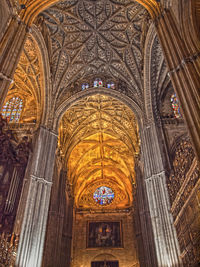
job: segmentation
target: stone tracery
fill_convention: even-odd
[[[54,94],[57,100],[65,94],[73,82],[88,75],[102,73],[106,73],[113,77],[128,81],[128,85],[137,98],[142,98],[142,87],[143,80],[141,71],[143,58],[143,52],[145,37],[148,27],[148,14],[142,6],[132,1],[99,1],[95,2],[74,0],[70,2],[66,1],[60,3],[50,8],[42,13],[43,20],[50,33],[52,48],[51,58],[52,66],[52,72],[54,83]]]

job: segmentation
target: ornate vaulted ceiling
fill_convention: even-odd
[[[143,6],[132,0],[106,0],[102,1],[82,0],[72,0],[70,1],[63,1],[43,12],[40,17],[39,22],[43,29],[43,33],[48,43],[51,65],[51,69],[53,81],[53,91],[55,101],[59,102],[70,89],[74,82],[85,77],[93,75],[106,74],[117,79],[125,80],[133,92],[138,101],[142,99],[143,83],[143,74],[142,76],[144,43],[148,27],[149,15]]]
[[[117,100],[103,95],[94,95],[79,101],[70,108],[64,115],[61,121],[59,132],[59,144],[61,151],[66,163],[67,170],[67,174],[69,181],[72,185],[75,198],[75,203],[78,208],[95,209],[103,208],[93,200],[93,194],[98,187],[103,186],[108,186],[114,191],[115,195],[113,202],[109,205],[104,207],[105,209],[118,208],[123,208],[131,206],[133,200],[132,195],[132,186],[135,182],[134,165],[134,158],[139,152],[139,145],[138,128],[136,120],[131,110]]]
[[[9,89],[7,97],[5,102],[10,98],[15,95],[20,97],[23,101],[24,105],[23,113],[20,119],[21,122],[32,122],[40,119],[41,112],[42,106],[43,77],[42,64],[40,56],[40,52],[36,42],[35,42],[33,38],[29,35],[26,41],[16,70],[14,76],[14,81],[11,85]]]

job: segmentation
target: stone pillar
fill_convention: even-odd
[[[197,158],[200,160],[200,76],[199,72],[200,64],[200,51],[192,52],[191,53],[192,49],[190,49],[186,46],[186,42],[181,38],[180,31],[177,26],[177,22],[171,10],[164,10],[156,20],[155,24],[160,42],[163,49],[164,54],[169,71],[169,75],[173,85],[173,87],[178,97],[181,107],[182,112],[186,122]]]
[[[28,173],[28,178],[27,185],[28,189],[26,195],[24,212],[22,225],[21,227],[19,245],[17,255],[16,266],[23,267],[40,267],[42,259],[44,243],[50,198],[55,157],[55,153],[57,144],[57,135],[45,128],[41,127],[39,131],[30,165],[30,169]]]
[[[71,245],[72,229],[71,229],[73,218],[72,214],[73,210],[73,204],[71,195],[66,185],[67,177],[67,171],[63,170],[59,171],[58,168],[55,168],[52,191],[51,196],[51,201],[49,211],[48,221],[44,253],[43,258],[43,262],[42,266],[47,267],[45,266],[52,267],[56,266],[63,267],[70,266],[71,250]]]
[[[148,204],[147,194],[145,188],[143,168],[143,164],[140,160],[136,159],[135,164],[136,182],[137,186],[136,191],[134,207],[135,211],[135,216],[136,236],[138,244],[139,259],[140,263],[141,266],[150,267],[154,266],[155,267],[157,266],[155,248],[152,229],[151,220]]]
[[[63,230],[62,233],[61,252],[59,264],[58,266],[61,267],[71,266],[71,262],[72,244],[72,230],[73,226],[74,208],[74,198],[72,197],[71,190],[69,192],[67,189],[67,202],[64,220]]]
[[[170,206],[166,182],[165,172],[164,169],[157,134],[156,127],[154,123],[144,126],[143,130],[141,133],[142,157],[142,162],[144,162],[144,180],[148,203],[151,221],[153,232],[153,236],[157,259],[158,266],[173,267],[177,266],[181,266],[180,253],[179,246],[171,212],[170,211]]]
[[[1,41],[0,46],[0,110],[4,102],[9,87],[11,82],[12,82],[13,76],[19,60],[26,38],[26,36],[28,28],[20,19],[20,18],[16,16],[17,17],[13,17]]]

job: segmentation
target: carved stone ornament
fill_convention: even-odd
[[[182,192],[181,190],[181,196],[179,200],[173,209],[173,215],[176,219],[176,217],[187,199],[198,180],[199,178],[199,170],[198,166],[193,170],[191,174],[188,174],[189,171],[192,165],[195,155],[189,139],[183,139],[179,144],[175,150],[174,154],[173,163],[173,169],[167,181],[168,185],[168,189],[171,203],[172,206],[179,192],[179,196],[180,194],[181,187],[184,186],[184,191]]]
[[[59,102],[66,93],[70,90],[71,84],[90,75],[94,77],[100,73],[108,75],[114,79],[126,81],[127,85],[132,91],[132,95],[137,95],[141,99],[143,84],[142,67],[144,43],[149,23],[149,16],[147,11],[139,4],[133,1],[127,0],[122,1],[118,0],[114,1],[107,0],[99,1],[91,1],[85,0],[81,1],[73,0],[71,1],[63,1],[41,13],[42,19],[38,19],[38,24],[42,23],[42,29],[45,29],[46,35],[50,35],[51,52],[50,56],[54,95],[54,101]],[[120,81],[120,87],[122,91],[126,90]]]

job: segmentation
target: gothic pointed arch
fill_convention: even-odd
[[[21,5],[25,5],[25,8],[21,10],[20,15],[20,16],[25,23],[29,24],[29,25],[33,23],[34,19],[36,18],[39,13],[53,5],[54,5],[60,2],[59,0],[42,0],[44,1],[38,0],[33,0],[29,3],[27,4],[25,0],[20,0],[18,4],[16,5],[18,10],[20,10],[20,8],[19,4]],[[147,9],[152,18],[154,18],[158,15],[160,11],[158,2],[155,0],[136,0],[136,1]]]
[[[155,28],[152,23],[147,34],[145,45],[145,52],[144,52],[146,56],[144,60],[144,89],[145,87],[144,94],[145,110],[147,121],[152,121],[160,119],[160,114],[159,105],[161,102],[163,96],[163,92],[168,88],[170,84],[170,80],[167,74],[168,70],[166,65],[161,46],[157,37]]]
[[[106,96],[110,96],[120,101],[129,107],[135,115],[137,119],[140,128],[141,124],[142,126],[142,122],[144,115],[142,110],[140,107],[137,102],[132,99],[125,94],[121,93],[119,95],[118,91],[111,89],[107,90],[109,89],[103,87],[101,90],[95,88],[91,88],[90,90],[81,91],[75,94],[70,97],[66,97],[60,104],[57,108],[55,112],[55,114],[53,122],[53,128],[56,133],[58,130],[59,124],[62,117],[66,111],[68,109],[77,101],[84,99],[85,97],[94,96],[98,94],[104,95]]]
[[[69,182],[72,186],[76,207],[80,209],[118,209],[131,206],[133,201],[132,190],[132,186],[135,182],[134,165],[134,158],[139,152],[139,136],[137,122],[135,117],[131,110],[122,103],[110,96],[106,96],[101,94],[94,95],[85,97],[78,101],[74,102],[71,106],[64,114],[60,122],[59,135],[59,144],[60,152],[66,163]],[[100,205],[95,200],[93,195],[99,187],[108,188],[113,192],[112,201],[108,201],[109,205]]]
[[[41,110],[42,108],[41,116],[40,120],[42,124],[46,125],[47,124],[49,111],[51,109],[50,105],[51,97],[51,83],[50,68],[49,55],[48,48],[45,42],[44,37],[41,32],[39,28],[34,25],[32,27],[32,33],[31,33],[37,44],[39,49],[41,59],[40,64],[40,69],[42,74],[41,85]]]

